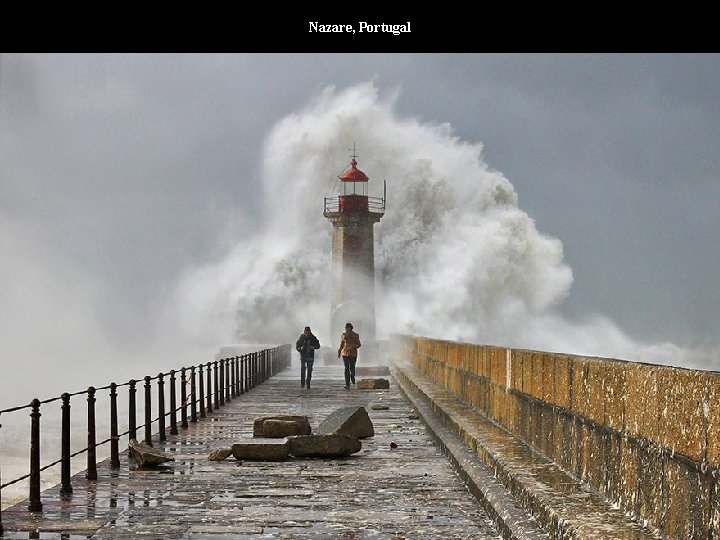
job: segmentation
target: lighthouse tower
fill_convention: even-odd
[[[334,198],[325,198],[324,215],[333,225],[332,248],[331,313],[330,335],[339,337],[343,330],[346,322],[352,322],[355,331],[360,334],[363,345],[359,351],[361,355],[370,352],[376,339],[375,314],[374,247],[373,225],[378,222],[385,213],[385,197],[368,197],[368,176],[357,167],[356,156],[354,152],[349,166],[339,177],[341,194]]]

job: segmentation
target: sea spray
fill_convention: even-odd
[[[386,216],[375,227],[377,336],[383,340],[393,333],[407,332],[449,339],[677,364],[688,360],[688,352],[669,343],[643,344],[630,339],[609,319],[593,313],[582,320],[566,320],[555,309],[570,292],[573,272],[563,260],[562,241],[539,231],[533,219],[520,209],[518,195],[508,178],[487,164],[481,143],[461,141],[448,124],[435,124],[401,116],[394,110],[399,91],[382,95],[376,84],[367,82],[339,91],[329,86],[302,110],[279,121],[268,135],[264,144],[262,184],[257,186],[264,196],[262,232],[239,240],[234,250],[224,259],[186,275],[179,288],[179,305],[192,306],[182,311],[185,331],[218,340],[275,343],[291,342],[304,325],[311,325],[323,344],[336,341],[342,329],[329,328],[331,225],[322,215],[324,197],[338,196],[339,176],[356,150],[359,167],[369,176],[369,196],[383,196],[383,183],[387,186]]]
[[[338,92],[329,87],[303,111],[281,120],[267,137],[263,161],[266,226],[261,238],[239,239],[238,246],[226,260],[191,277],[185,284],[187,294],[195,299],[198,291],[204,296],[206,313],[210,304],[231,316],[228,299],[234,299],[237,309],[237,340],[286,341],[306,324],[311,324],[326,340],[342,330],[329,328],[329,271],[331,227],[322,215],[323,198],[337,194],[337,176],[347,165],[353,144],[357,148],[359,167],[370,176],[369,195],[382,196],[384,181],[387,185],[387,210],[384,218],[376,227],[376,254],[378,338],[386,338],[390,333],[411,331],[450,338],[487,341],[508,339],[525,318],[548,308],[566,296],[572,281],[571,270],[563,263],[561,242],[538,233],[533,221],[517,206],[518,198],[511,183],[500,172],[490,169],[482,157],[482,145],[461,142],[447,125],[429,125],[415,119],[402,119],[393,111],[397,93],[382,98],[374,84],[366,83]],[[192,323],[204,332],[207,326],[193,316]]]

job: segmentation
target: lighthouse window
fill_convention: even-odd
[[[360,195],[367,196],[367,182],[343,182],[344,195]]]

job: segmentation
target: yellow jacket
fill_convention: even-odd
[[[338,351],[338,356],[343,355],[341,356],[357,357],[357,350],[361,345],[359,334],[351,330],[341,334],[341,342]]]

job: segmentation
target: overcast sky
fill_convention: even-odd
[[[459,140],[484,145],[483,159],[513,183],[522,209],[534,220],[539,231],[561,240],[574,282],[559,311],[572,320],[605,315],[635,339],[671,341],[682,345],[717,344],[720,327],[720,181],[720,56],[707,54],[153,54],[5,54],[0,57],[0,337],[15,357],[28,340],[52,345],[50,337],[99,335],[97,347],[133,347],[139,351],[150,342],[176,282],[194,268],[224,257],[240,239],[254,235],[262,221],[263,186],[260,180],[264,140],[277,122],[302,108],[330,84],[339,89],[372,80],[383,94],[399,90],[397,113],[432,124],[448,123]]]

